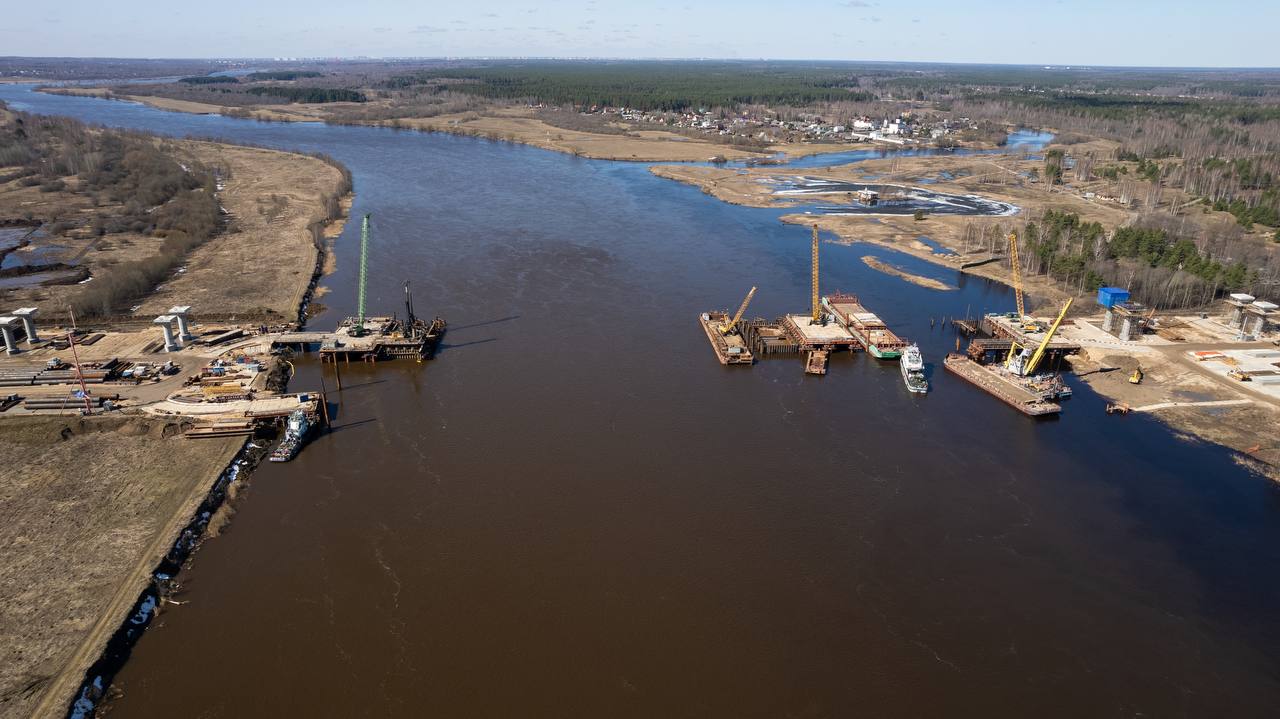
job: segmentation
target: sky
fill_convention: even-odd
[[[1280,67],[1280,44],[1273,35],[1280,22],[1280,3],[1273,0],[1108,0],[1025,0],[1019,3],[966,0],[567,0],[449,2],[401,0],[221,0],[216,4],[148,0],[64,0],[41,3],[11,3],[0,15],[0,55],[184,58],[359,57],[560,57],[802,59],[913,61],[1056,65]]]

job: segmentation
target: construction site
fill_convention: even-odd
[[[38,307],[23,307],[0,317],[0,331],[5,351],[0,360],[0,411],[11,415],[36,414],[92,415],[113,412],[135,412],[183,419],[184,436],[192,439],[249,435],[278,426],[300,413],[312,427],[328,423],[325,389],[291,393],[284,391],[290,373],[287,355],[290,351],[318,351],[321,360],[335,366],[336,389],[341,389],[341,375],[336,365],[354,360],[369,362],[398,358],[431,359],[447,327],[443,319],[422,320],[416,316],[409,282],[404,282],[404,315],[366,316],[366,301],[369,218],[366,214],[362,227],[360,274],[356,316],[344,319],[334,331],[268,330],[264,326],[197,325],[191,305],[173,306],[150,322],[127,328],[92,330],[76,327],[37,327]]]
[[[1054,416],[1061,412],[1059,401],[1070,396],[1071,390],[1057,373],[1064,358],[1080,351],[1078,345],[1055,338],[1073,302],[1069,298],[1049,325],[1027,315],[1018,261],[1018,239],[1016,233],[1008,235],[1016,308],[1016,313],[988,313],[980,319],[967,318],[953,322],[960,333],[971,337],[967,350],[960,353],[960,337],[957,338],[956,352],[949,353],[943,362],[946,369],[1027,415],[1034,417]]]
[[[812,227],[811,252],[811,288],[809,312],[788,314],[772,320],[761,318],[743,320],[744,315],[757,290],[754,286],[732,316],[725,310],[704,312],[698,317],[720,363],[726,365],[752,365],[757,356],[805,354],[805,373],[813,375],[826,375],[830,353],[864,351],[879,359],[896,360],[908,343],[897,336],[873,313],[863,307],[856,296],[841,292],[823,297],[820,285],[820,243],[817,225]]]
[[[409,282],[404,283],[404,313],[367,315],[369,219],[367,215],[361,232],[361,264],[356,313],[327,333],[297,328],[201,321],[198,307],[173,305],[154,317],[94,327],[42,323],[38,305],[0,313],[0,424],[0,445],[20,459],[0,488],[6,507],[25,519],[1,533],[0,542],[13,546],[48,533],[47,521],[66,527],[65,536],[40,544],[52,549],[84,544],[88,552],[55,560],[85,577],[107,569],[127,579],[109,593],[87,592],[83,611],[72,611],[75,627],[42,619],[67,610],[44,602],[35,611],[40,623],[10,630],[20,651],[58,658],[59,672],[45,698],[64,697],[87,680],[86,672],[107,641],[127,641],[130,613],[163,590],[153,574],[176,571],[235,480],[259,460],[291,461],[318,431],[330,425],[331,400],[341,402],[342,367],[348,363],[433,358],[446,329],[444,319],[421,320],[416,316]],[[287,391],[297,351],[316,351],[322,361],[321,387]],[[29,567],[17,565],[0,574],[0,589],[12,596],[30,584]],[[0,659],[14,660],[16,677],[0,671],[6,682],[26,685],[32,668],[1,652]],[[90,542],[72,536],[98,526]],[[92,468],[93,483],[83,484],[84,468]]]

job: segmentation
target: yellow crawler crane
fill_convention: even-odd
[[[1009,262],[1010,270],[1014,276],[1014,298],[1018,303],[1018,322],[1023,321],[1023,317],[1027,316],[1027,310],[1023,303],[1023,268],[1018,260],[1018,233],[1012,232],[1009,235]]]
[[[811,252],[812,256],[811,301],[811,324],[821,324],[821,314],[819,280],[819,243],[818,224],[813,224],[812,229],[812,247]]]
[[[753,297],[757,290],[757,287],[753,286],[730,321],[722,325],[719,329],[722,335],[728,335],[732,333],[741,319]]]
[[[1066,315],[1073,301],[1073,298],[1067,300],[1056,319],[1045,335],[1038,347],[1032,352],[1029,347],[1022,347],[1015,340],[1012,344],[1006,360],[1006,368],[1015,374],[1021,376],[1027,376],[1033,374],[1043,357],[1048,346]]]
[[[1009,251],[1011,263],[1011,273],[1013,281],[1017,308],[1018,322],[1024,331],[1038,331],[1039,327],[1035,323],[1028,320],[1025,310],[1024,297],[1018,248],[1018,238],[1016,232],[1010,232],[1008,237],[1009,243]]]

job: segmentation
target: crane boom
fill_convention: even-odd
[[[1044,356],[1047,347],[1058,329],[1071,305],[1074,298],[1069,298],[1063,307],[1055,321],[1046,334],[1041,343],[1027,364],[1024,374],[1028,375],[1032,374]]]
[[[753,286],[748,293],[730,322],[722,326],[720,330],[723,335],[727,335],[731,333],[740,321],[758,288]]]
[[[1017,340],[1013,341],[1005,361],[1006,369],[1020,376],[1026,376],[1032,374],[1042,359],[1048,346],[1059,327],[1072,303],[1073,297],[1065,303],[1058,316],[1034,352],[1027,346],[1021,345]]]
[[[818,227],[816,223],[812,227],[812,247],[811,251],[812,257],[811,300],[811,324],[820,324],[821,318],[819,283],[819,240]]]
[[[359,332],[363,333],[365,319],[367,272],[367,253],[369,238],[369,222],[371,214],[366,213],[362,220],[358,292],[357,325]]]
[[[1011,269],[1014,286],[1018,317],[1019,323],[1026,317],[1025,310],[1019,257],[1018,254],[1018,240],[1016,232],[1010,232],[1008,238],[1011,263]]]

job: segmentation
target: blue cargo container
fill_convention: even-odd
[[[1130,294],[1127,289],[1112,287],[1103,287],[1098,290],[1097,300],[1098,304],[1109,309],[1116,305],[1125,303],[1129,300]]]

